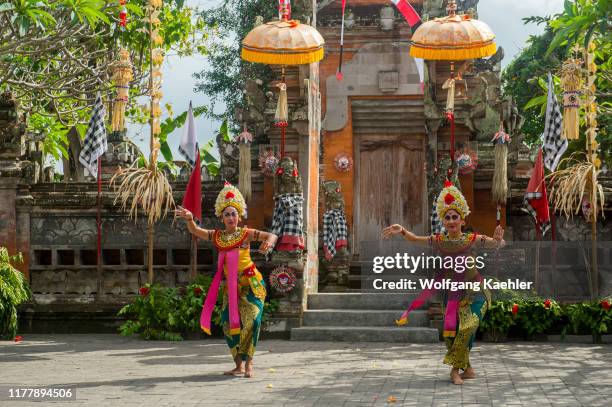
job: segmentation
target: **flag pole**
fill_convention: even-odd
[[[98,157],[97,162],[97,290],[98,296],[102,296],[103,292],[101,258],[101,158],[103,157]]]
[[[192,235],[191,246],[191,281],[193,281],[197,276],[197,244],[198,238],[194,235]]]

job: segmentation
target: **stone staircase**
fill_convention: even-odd
[[[320,293],[308,295],[308,309],[304,312],[303,326],[291,329],[291,339],[305,341],[333,341],[356,342],[360,341],[385,342],[425,343],[439,342],[439,334],[437,329],[431,328],[427,311],[421,310],[411,312],[409,323],[401,327],[396,326],[395,321],[418,294],[394,293],[376,293],[347,292],[343,293]]]

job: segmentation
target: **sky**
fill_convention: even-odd
[[[535,15],[544,16],[560,12],[563,8],[563,0],[480,0],[478,7],[479,19],[487,23],[493,30],[496,35],[496,43],[505,49],[505,57],[501,64],[503,68],[520,52],[529,36],[542,33],[545,26],[532,24],[524,25],[522,18]],[[186,110],[191,100],[195,106],[208,105],[212,102],[205,94],[194,92],[196,81],[191,74],[202,70],[209,64],[205,57],[199,56],[180,58],[176,56],[169,56],[164,63],[163,103],[172,102],[174,113],[179,114]],[[201,116],[196,119],[196,127],[199,141],[201,145],[214,138],[220,126],[219,122]],[[148,126],[130,126],[129,135],[146,155],[148,152]],[[182,133],[182,129],[178,129],[169,136],[168,141],[172,149],[175,160],[182,159],[177,150]],[[189,7],[208,8],[220,4],[222,0],[188,0],[184,3]],[[225,106],[222,100],[215,100],[215,112],[222,112]],[[275,0],[270,0],[271,7],[276,4]],[[346,0],[349,5],[352,0]]]

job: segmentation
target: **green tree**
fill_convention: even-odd
[[[240,49],[241,41],[255,25],[257,15],[263,17],[263,21],[270,21],[277,13],[277,9],[268,0],[238,0],[234,2],[225,2],[219,7],[202,11],[201,16],[211,31],[207,45],[207,56],[210,62],[210,68],[194,74],[195,78],[200,81],[196,84],[196,91],[202,92],[210,96],[213,100],[220,99],[226,103],[226,112],[216,117],[221,118],[228,116],[230,120],[230,127],[237,131],[238,126],[233,121],[233,115],[236,109],[245,106],[245,96],[243,92],[247,79],[260,79],[266,84],[271,77],[271,72],[268,66],[261,64],[255,64],[243,61],[240,56]]]
[[[56,159],[65,153],[63,146],[67,133],[72,126],[86,124],[89,118],[89,110],[94,101],[96,92],[101,90],[105,100],[112,100],[112,86],[110,79],[109,65],[116,59],[120,44],[130,50],[134,73],[134,78],[130,85],[130,105],[127,110],[128,117],[140,117],[148,115],[147,110],[134,103],[138,96],[146,94],[148,90],[149,40],[143,18],[148,0],[130,0],[126,5],[129,15],[126,30],[121,30],[118,24],[120,6],[118,2],[107,2],[100,0],[12,0],[0,6],[0,90],[10,89],[19,101],[22,107],[30,113],[30,130],[45,135],[45,152],[53,155]],[[204,52],[204,21],[200,18],[194,18],[192,9],[183,6],[184,0],[165,1],[159,17],[161,21],[161,33],[164,39],[163,47],[167,54],[184,55]]]
[[[523,19],[527,22],[544,23],[546,27],[544,34],[529,38],[529,46],[514,59],[503,73],[504,92],[515,97],[526,120],[522,129],[528,143],[537,143],[544,128],[544,115],[547,89],[546,76],[548,71],[557,75],[563,61],[575,45],[584,46],[591,41],[596,45],[595,62],[598,66],[595,83],[597,90],[599,132],[596,140],[600,145],[599,155],[608,168],[612,167],[612,142],[610,138],[612,103],[610,96],[611,68],[612,60],[611,56],[610,25],[608,16],[612,0],[603,0],[599,1],[585,0],[566,1],[563,12],[550,18],[534,17]],[[570,143],[567,154],[577,151],[584,151],[585,135],[582,131],[580,140]],[[562,100],[562,92],[558,84],[560,79],[555,76],[555,90],[558,100]],[[585,120],[581,120],[582,127]]]
[[[544,129],[544,118],[539,109],[525,109],[528,103],[535,95],[543,94],[540,78],[545,78],[549,71],[554,73],[560,68],[563,58],[564,48],[545,56],[550,42],[554,36],[552,29],[548,26],[543,34],[531,36],[527,42],[527,47],[511,61],[502,74],[504,93],[513,96],[519,108],[524,110],[520,113],[524,116],[525,121],[521,130],[526,137],[526,142],[530,144],[537,143]]]

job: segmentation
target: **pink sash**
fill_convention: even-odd
[[[205,299],[200,319],[201,330],[211,336],[211,318],[217,299],[219,288],[223,275],[224,263],[227,267],[228,273],[227,279],[228,289],[229,311],[230,335],[236,335],[240,333],[240,319],[238,305],[238,277],[239,249],[235,248],[229,250],[219,251],[217,271],[214,277]]]

